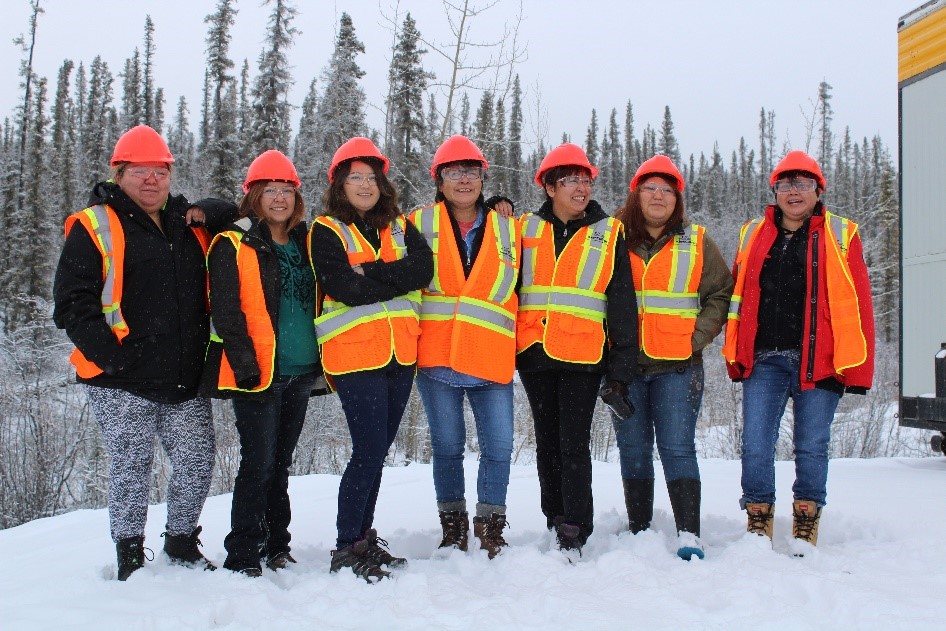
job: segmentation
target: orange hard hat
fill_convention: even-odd
[[[651,175],[664,175],[676,180],[677,188],[681,193],[684,189],[685,185],[685,181],[681,173],[670,158],[662,154],[658,154],[642,163],[631,180],[629,188],[632,191],[636,189],[640,181]]]
[[[358,136],[350,139],[341,145],[336,151],[332,159],[328,172],[329,183],[334,181],[334,173],[337,167],[344,161],[359,158],[372,158],[382,161],[382,172],[387,175],[389,168],[389,159],[383,155],[379,149],[369,138]]]
[[[535,182],[541,187],[543,186],[542,177],[545,172],[555,167],[571,165],[588,169],[591,173],[591,178],[596,178],[599,172],[597,168],[591,164],[585,152],[577,145],[570,143],[564,143],[548,152],[541,163],[535,177]]]
[[[788,153],[778,164],[773,171],[770,177],[770,187],[774,187],[781,174],[794,171],[801,171],[809,173],[813,175],[817,181],[819,186],[822,190],[826,190],[826,181],[817,161],[806,153],[800,150],[795,150]]]
[[[301,187],[301,181],[293,164],[289,158],[278,150],[272,149],[266,151],[253,160],[247,171],[243,186],[244,193],[248,192],[252,183],[259,181],[284,181],[292,183],[297,187]]]
[[[444,141],[436,151],[431,165],[430,172],[432,178],[436,180],[437,169],[444,164],[461,161],[479,161],[484,171],[488,170],[488,162],[479,148],[468,138],[462,135],[454,135]]]
[[[137,125],[126,132],[117,140],[110,162],[111,167],[126,162],[135,162],[139,163],[152,162],[162,162],[170,164],[175,162],[167,144],[157,131],[147,125]]]

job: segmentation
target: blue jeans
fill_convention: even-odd
[[[679,370],[644,376],[636,376],[628,388],[629,399],[636,411],[631,417],[622,419],[611,413],[620,455],[622,479],[649,480],[654,478],[653,452],[655,437],[666,480],[690,479],[699,480],[700,476],[695,447],[695,429],[703,395],[704,371],[700,363]]]
[[[265,393],[251,396],[238,396],[232,400],[241,449],[241,459],[234,485],[231,513],[231,530],[223,542],[228,554],[225,567],[238,570],[248,567],[258,567],[261,556],[267,558],[289,550],[291,512],[288,491],[289,470],[293,459],[293,454],[303,427],[309,399],[317,374],[309,374],[278,377]]]
[[[384,460],[395,438],[410,395],[415,371],[415,365],[404,366],[393,360],[386,366],[379,369],[360,371],[337,376],[333,378],[346,418],[352,440],[352,452],[340,482],[338,498],[337,533],[336,548],[340,549],[363,539],[366,531],[372,526],[375,508],[381,483]]]
[[[780,423],[789,397],[793,399],[794,421],[794,446],[796,478],[793,488],[794,500],[812,500],[821,507],[825,504],[828,466],[828,452],[831,424],[840,399],[840,394],[817,388],[802,391],[800,387],[800,369],[798,352],[759,352],[750,376],[743,382],[743,409],[744,423],[742,445],[742,505],[749,503],[775,503],[775,455]]]
[[[435,489],[438,503],[465,502],[464,472],[463,467],[466,436],[463,403],[464,393],[469,398],[476,426],[480,455],[477,483],[478,503],[505,507],[513,440],[513,384],[490,383],[480,386],[453,386],[430,377],[423,372],[417,374],[417,386],[423,401],[430,429],[433,455],[433,473]]]

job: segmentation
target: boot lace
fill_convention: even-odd
[[[772,517],[770,512],[757,512],[748,511],[748,531],[757,534],[765,534]]]
[[[795,530],[795,538],[804,540],[810,542],[813,537],[814,530],[818,522],[818,515],[816,510],[814,513],[802,512],[794,512]]]
[[[502,535],[504,528],[508,526],[509,522],[504,514],[493,513],[484,523],[483,534],[483,540],[488,543],[494,548],[503,547],[508,545]]]
[[[396,567],[406,564],[406,559],[393,556],[388,549],[389,545],[387,541],[377,536],[377,532],[372,528],[366,534],[367,547],[362,555],[377,565],[386,565],[390,567]]]

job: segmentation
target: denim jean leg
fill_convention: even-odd
[[[291,509],[288,491],[289,471],[292,464],[294,451],[303,427],[310,394],[316,377],[314,373],[302,375],[295,375],[283,378],[287,382],[281,398],[279,424],[275,448],[274,471],[267,502],[266,521],[268,533],[267,544],[267,554],[272,556],[281,552],[288,552],[291,537],[288,529],[291,519]]]
[[[476,425],[478,442],[480,451],[477,484],[478,503],[499,506],[505,506],[510,473],[510,467],[513,442],[513,384],[492,384],[466,388]]]
[[[418,372],[416,382],[424,407],[429,425],[431,441],[433,478],[437,502],[442,503],[460,502],[465,500],[465,490],[463,465],[466,435],[463,408],[464,388],[452,386],[427,376],[424,372]]]
[[[650,392],[653,378],[646,376],[636,377],[628,387],[628,397],[634,409],[634,414],[626,418],[619,417],[612,412],[611,416],[620,457],[621,475],[623,479],[649,480],[654,478],[653,452],[655,439],[653,423],[651,417]]]
[[[685,479],[700,480],[695,443],[695,430],[703,395],[703,366],[698,364],[683,369],[657,375],[650,383],[650,401],[657,446],[664,472],[665,479],[669,481]]]
[[[793,395],[795,420],[794,427],[794,449],[796,477],[793,487],[794,500],[813,500],[820,506],[825,505],[828,468],[828,459],[831,424],[840,399],[840,394],[816,388],[809,390],[798,392]]]
[[[797,369],[785,356],[771,355],[756,362],[750,375],[743,383],[742,487],[742,503],[775,503],[775,453],[780,424],[791,390],[793,381],[798,381]]]
[[[270,396],[256,397],[239,397],[233,399],[235,422],[240,441],[240,462],[234,485],[231,512],[231,532],[226,536],[224,544],[228,554],[225,567],[238,569],[258,563],[265,540],[265,520],[268,496],[274,473],[275,453],[279,424],[278,413],[284,384],[277,381],[272,386]]]

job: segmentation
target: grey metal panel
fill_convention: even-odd
[[[940,71],[901,89],[901,181],[903,270],[902,283],[902,395],[915,396],[934,392],[933,357],[946,337],[946,71]]]

